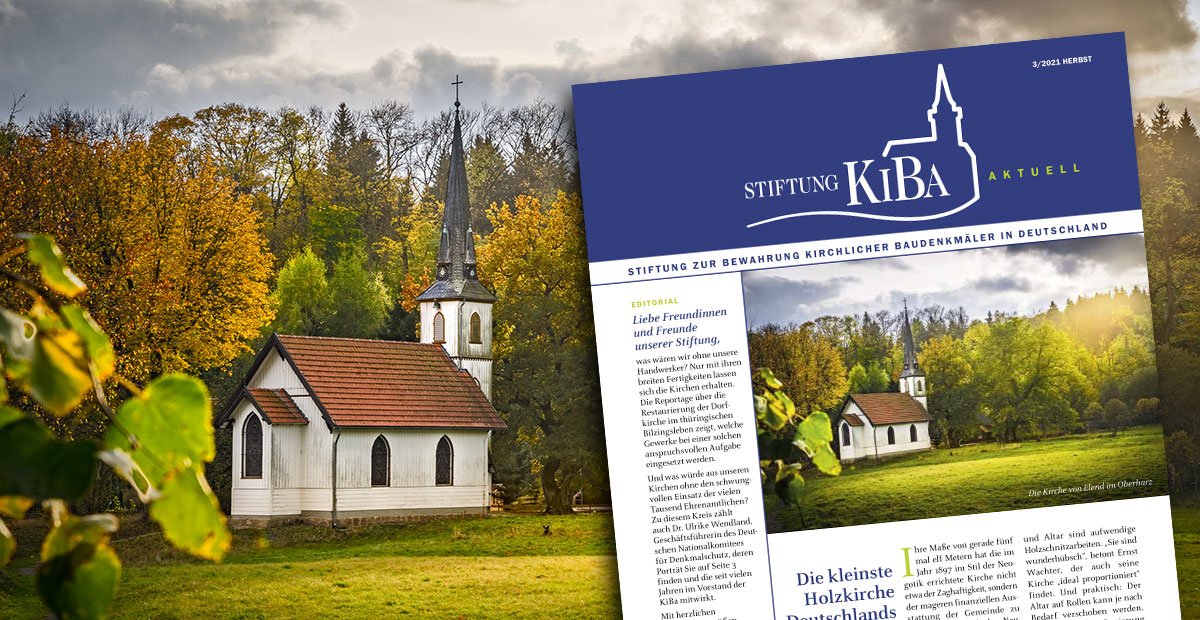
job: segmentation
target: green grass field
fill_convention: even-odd
[[[1173,506],[1172,510],[1176,560],[1177,566],[1183,620],[1200,620],[1200,497]]]
[[[803,501],[803,521],[797,508],[780,506],[772,495],[767,498],[768,528],[773,532],[852,525],[1020,509],[1163,494],[1167,492],[1162,429],[1158,426],[1141,426],[1112,437],[1106,433],[1069,436],[1010,444],[987,443],[952,449],[941,449],[875,462],[865,462],[848,467],[838,477],[809,476]],[[1154,480],[1151,486],[1030,497],[1029,491],[1033,489],[1080,486],[1137,479]]]
[[[335,532],[325,528],[301,526],[235,532],[234,547],[222,564],[193,561],[170,548],[157,533],[140,534],[139,524],[129,524],[135,537],[114,543],[125,567],[112,615],[119,619],[234,619],[287,618],[320,620],[394,617],[468,619],[618,618],[619,610],[611,517],[579,515],[571,517],[500,517],[364,527]],[[31,563],[44,528],[33,522],[16,530],[22,545],[13,567],[0,572],[0,619],[42,618],[44,613],[34,591],[33,579],[17,570]],[[542,535],[542,524],[551,524],[551,536]]]

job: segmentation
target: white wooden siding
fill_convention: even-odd
[[[849,401],[843,414],[855,414],[863,422],[864,426],[850,427],[851,446],[842,445],[842,426],[848,424],[840,418],[835,435],[840,447],[840,457],[842,461],[851,461],[864,458],[872,458],[927,450],[931,448],[928,425],[929,421],[874,426],[854,401]],[[888,444],[887,432],[889,427],[894,428],[896,444]],[[917,429],[917,442],[910,441],[910,428],[914,424]]]
[[[343,489],[370,488],[370,462],[371,448],[376,437],[382,434],[388,442],[391,452],[390,479],[392,487],[435,487],[435,462],[437,445],[443,435],[448,436],[453,446],[454,468],[454,486],[485,486],[487,482],[487,431],[397,430],[343,430],[338,447],[338,479],[339,497]]]
[[[459,367],[469,372],[478,382],[483,393],[491,402],[492,356],[492,304],[481,302],[446,300],[440,302],[440,309],[433,309],[433,301],[420,302],[420,342],[425,343],[433,343],[433,318],[440,310],[445,321],[445,341],[442,346]],[[470,343],[469,333],[471,315],[476,312],[480,314],[481,326],[481,343]]]
[[[233,446],[232,455],[231,514],[262,516],[272,514],[271,490],[273,430],[254,408],[248,399],[243,398],[234,410],[232,431]],[[248,416],[252,414],[259,416],[263,432],[263,474],[261,478],[249,479],[242,477],[243,463],[243,427]]]
[[[303,385],[288,363],[282,358],[277,349],[272,349],[267,355],[263,362],[248,383],[248,387],[272,389],[286,389],[290,394],[294,391],[303,392]]]
[[[338,447],[338,512],[344,514],[356,511],[427,510],[431,512],[488,507],[491,481],[487,470],[488,430],[372,430],[342,429]],[[242,424],[254,408],[248,399],[241,400],[233,413],[233,465],[232,514],[251,516],[295,516],[307,513],[328,514],[332,508],[331,469],[332,449],[335,433],[330,431],[314,401],[288,363],[275,351],[270,351],[248,384],[252,387],[286,390],[309,421],[306,425],[269,425],[263,420],[264,459],[262,479],[242,479]],[[372,443],[380,433],[388,440],[391,454],[389,487],[372,488],[370,484],[370,459]],[[436,446],[443,435],[450,437],[454,450],[454,484],[450,486],[435,485]],[[486,316],[481,311],[481,320],[490,321],[490,306]]]

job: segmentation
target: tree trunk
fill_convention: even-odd
[[[546,505],[543,514],[554,515],[573,514],[574,511],[567,496],[569,491],[560,484],[557,477],[561,464],[561,460],[557,458],[552,458],[547,460],[543,467],[541,474],[542,490]]]

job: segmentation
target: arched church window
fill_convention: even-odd
[[[924,391],[923,379],[918,379],[917,382],[917,392],[920,393]]]
[[[470,318],[469,331],[469,343],[479,344],[482,343],[481,334],[481,319],[478,312],[474,312]]]
[[[910,442],[914,442],[918,441],[917,427],[914,424],[910,426]]]
[[[436,343],[440,343],[445,342],[445,320],[443,315],[441,312],[437,312],[434,316],[433,321],[433,341]]]
[[[453,485],[453,446],[448,436],[443,436],[438,443],[436,451],[435,474],[435,483],[440,486]]]
[[[385,438],[380,434],[374,441],[371,453],[371,486],[389,486],[390,470],[390,448]]]
[[[888,444],[893,446],[896,442],[895,433],[894,427],[888,427],[887,436]]]
[[[263,467],[263,431],[261,422],[256,414],[252,413],[246,417],[243,427],[242,449],[243,455],[242,478],[261,478]]]
[[[842,446],[850,446],[850,432],[849,425],[843,422],[842,429]]]

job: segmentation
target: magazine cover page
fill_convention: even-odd
[[[1179,609],[1137,168],[1124,35],[1113,34],[575,86],[574,98],[623,607],[630,618],[929,619],[1179,618]]]

